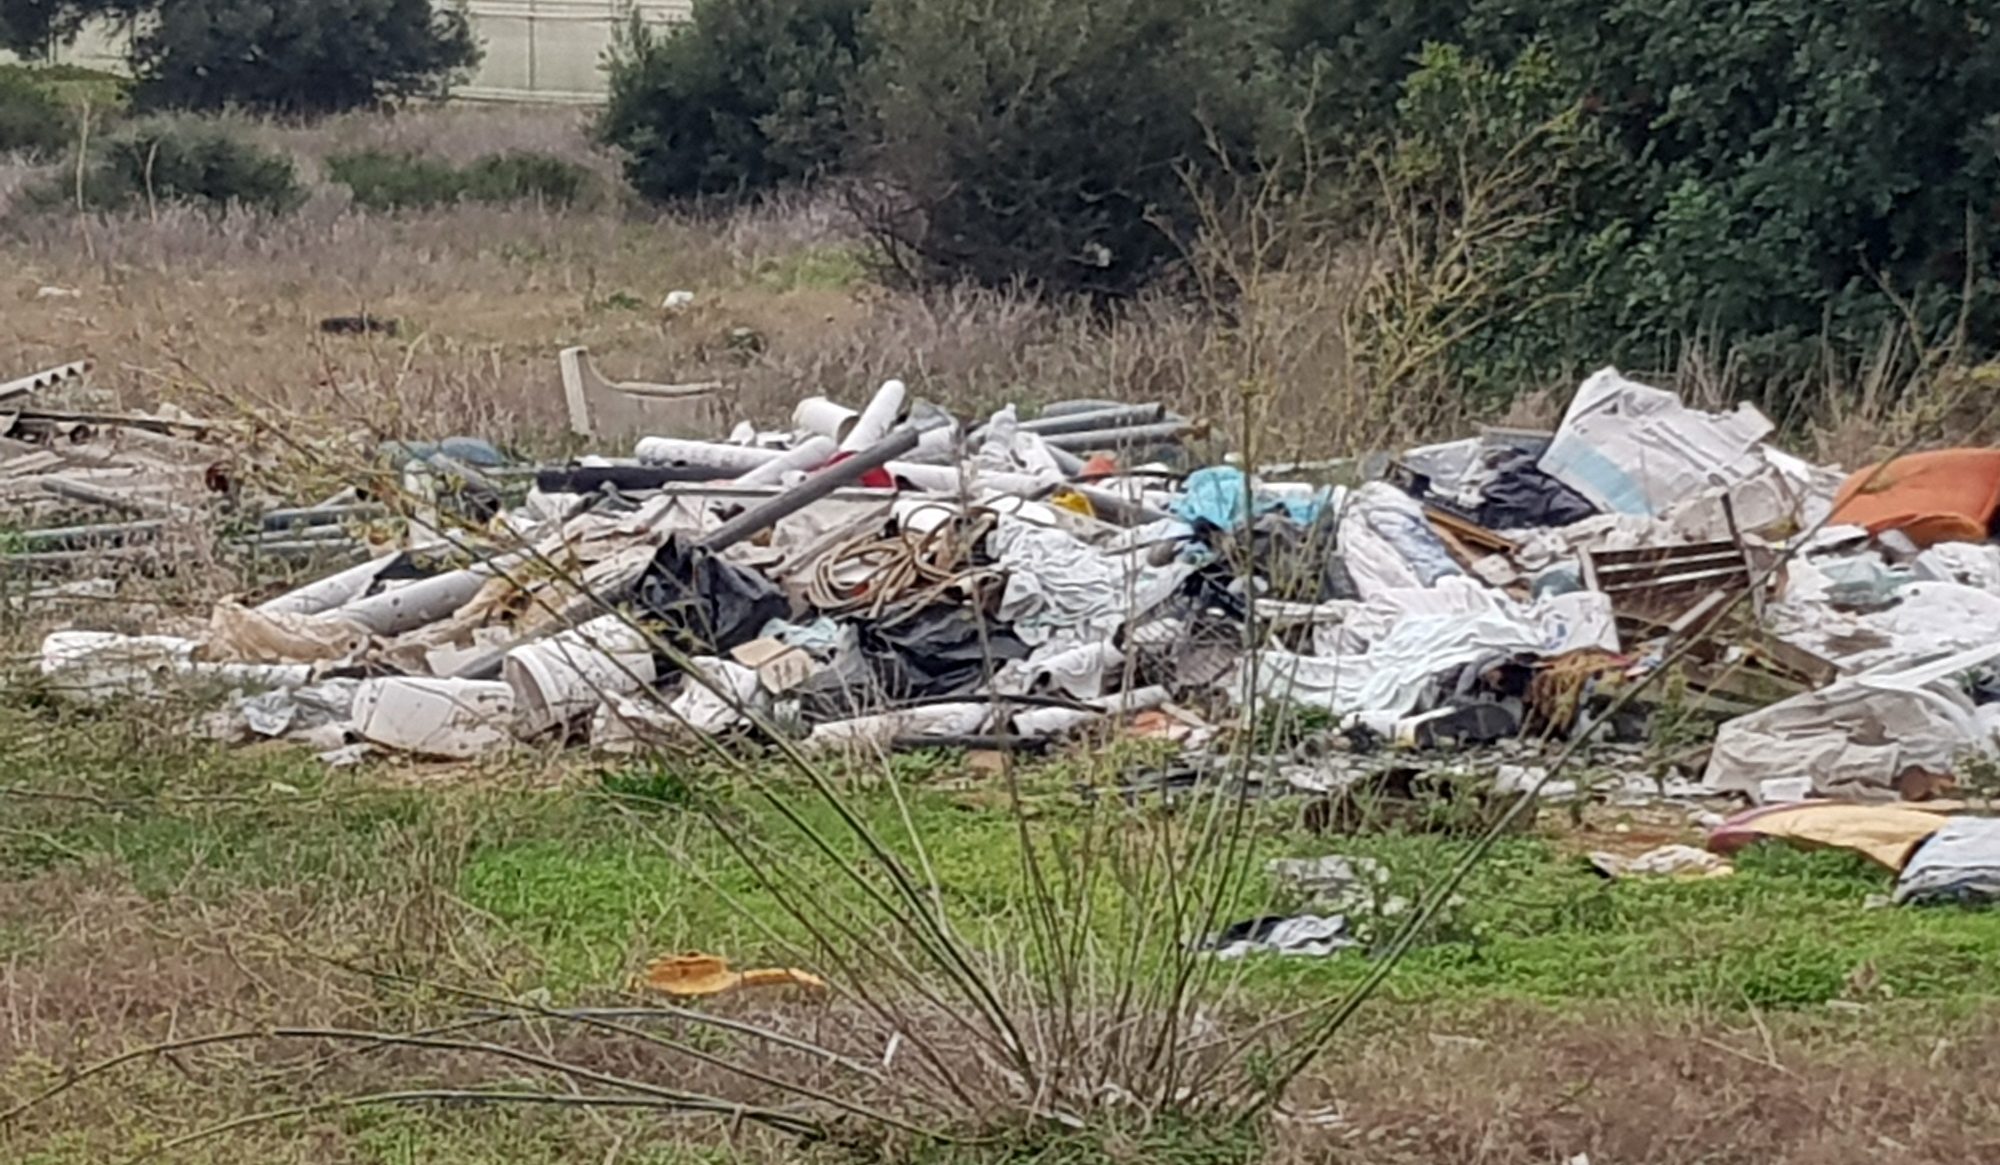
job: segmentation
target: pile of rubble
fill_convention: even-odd
[[[0,574],[31,579],[84,575],[93,583],[128,574],[164,573],[186,563],[219,557],[311,564],[365,558],[371,549],[353,524],[385,515],[385,507],[358,502],[356,491],[346,488],[309,506],[289,507],[247,485],[262,464],[249,453],[253,443],[248,428],[207,421],[171,407],[143,413],[114,409],[89,385],[90,362],[81,360],[0,384],[0,497],[6,500],[7,530],[0,544]]]
[[[1066,401],[1023,421],[1012,407],[976,423],[912,398],[891,380],[858,410],[818,396],[801,402],[784,432],[739,425],[724,441],[689,435],[714,422],[714,386],[608,385],[574,351],[563,356],[580,429],[613,393],[645,435],[630,456],[539,467],[522,502],[475,490],[484,508],[434,502],[405,544],[253,606],[224,602],[198,633],[136,637],[74,629],[49,636],[41,663],[49,684],[83,699],[108,700],[192,676],[238,690],[220,731],[308,740],[338,760],[380,751],[462,759],[529,741],[631,749],[691,733],[780,732],[816,748],[1036,750],[1097,725],[1174,740],[1195,757],[1281,713],[1314,712],[1318,741],[1273,757],[1272,773],[1319,792],[1341,783],[1341,751],[1562,740],[1603,721],[1610,737],[1645,740],[1650,717],[1704,717],[1720,724],[1712,749],[1677,758],[1698,790],[1754,799],[1938,797],[1970,757],[2000,751],[2000,549],[1988,542],[2000,498],[2000,451],[1939,450],[1848,474],[1808,464],[1768,444],[1773,425],[1751,406],[1710,414],[1607,369],[1583,383],[1554,433],[1498,429],[1400,454],[1373,480],[1324,481],[1221,459],[1195,465],[1199,427],[1157,404]],[[448,458],[467,481],[503,471]]]

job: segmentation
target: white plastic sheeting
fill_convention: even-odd
[[[1854,799],[1894,798],[1896,778],[1912,768],[1948,773],[1967,754],[1991,754],[1997,748],[1990,721],[1950,679],[2000,653],[2000,643],[1989,642],[1983,647],[1905,671],[1850,677],[1821,690],[1803,693],[1721,725],[1704,776],[1704,785],[1712,791],[1744,793],[1759,801],[1791,799],[1801,781],[1809,780],[1815,794]]]
[[[1725,415],[1688,409],[1675,394],[1629,381],[1612,367],[1592,375],[1578,389],[1539,467],[1608,513],[1657,516],[1710,487],[1732,485],[1757,475],[1769,466],[1759,454],[1760,443],[1772,432],[1771,422],[1747,403]]]
[[[1893,899],[1900,904],[1934,901],[2000,901],[2000,818],[1950,817],[1941,829],[1916,849],[1900,873]]]
[[[110,632],[72,630],[51,633],[43,643],[38,665],[51,693],[80,703],[95,704],[121,698],[150,696],[200,683],[217,683],[256,688],[292,688],[310,682],[313,668],[304,664],[268,664],[200,661],[194,658],[199,645],[195,641],[171,636],[127,636]]]
[[[1344,563],[1360,596],[1365,599],[1388,590],[1432,586],[1443,578],[1462,575],[1462,570],[1426,518],[1419,502],[1384,482],[1372,482],[1351,493],[1340,505],[1337,539]]]
[[[989,540],[997,561],[1008,575],[996,618],[1012,626],[1021,640],[1035,647],[1047,644],[1070,645],[1111,639],[1127,620],[1142,615],[1167,596],[1191,568],[1180,564],[1154,569],[1133,558],[1112,558],[1067,532],[1021,518],[1003,517]]]

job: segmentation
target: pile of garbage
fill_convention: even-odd
[[[1036,750],[1104,726],[1178,742],[1192,756],[1279,715],[1319,726],[1315,751],[1291,750],[1274,772],[1323,793],[1343,751],[1539,747],[1599,726],[1613,739],[1644,740],[1658,716],[1716,722],[1713,746],[1678,759],[1689,789],[1765,801],[1932,798],[1949,793],[1970,759],[2000,754],[2000,548],[1990,542],[2000,498],[2000,450],[1934,450],[1848,473],[1807,463],[1770,445],[1773,425],[1752,406],[1711,414],[1607,369],[1583,382],[1553,433],[1505,429],[1402,452],[1364,481],[1351,464],[1324,475],[1201,457],[1202,428],[1158,404],[1081,401],[960,419],[888,382],[859,410],[819,396],[801,402],[784,431],[741,424],[724,440],[652,432],[626,456],[535,467],[523,501],[506,505],[498,487],[432,498],[404,544],[259,603],[222,602],[204,627],[179,636],[60,630],[45,641],[40,665],[49,685],[83,700],[110,700],[196,678],[236,692],[216,732],[309,741],[335,761],[381,752],[464,759],[525,743],[634,749],[693,734],[780,732],[814,748]],[[678,424],[712,415],[712,386],[624,386],[631,402],[671,402]],[[462,484],[503,472],[457,457]]]
[[[84,583],[110,582],[121,576],[165,574],[190,561],[227,559],[311,566],[356,561],[377,550],[362,525],[392,516],[390,507],[363,497],[360,488],[343,486],[305,506],[285,505],[263,482],[271,460],[257,451],[253,427],[206,420],[170,406],[144,413],[117,409],[90,385],[91,363],[86,359],[0,383],[0,491],[9,521],[0,549],[0,577],[38,580],[81,576]],[[436,445],[392,443],[382,450],[386,470],[421,470],[434,480],[449,477],[459,495],[500,496],[485,474],[505,472],[503,456],[484,442],[459,439]]]

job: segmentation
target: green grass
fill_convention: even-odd
[[[509,789],[503,773],[481,791],[397,788],[367,775],[329,774],[293,750],[236,751],[155,737],[120,720],[66,722],[15,706],[0,715],[0,783],[92,795],[106,804],[8,799],[8,829],[0,834],[0,874],[14,880],[75,863],[111,860],[144,895],[190,894],[220,902],[247,890],[290,887],[376,889],[406,875],[383,855],[451,853],[451,891],[535,960],[541,984],[559,995],[615,987],[646,952],[703,948],[746,961],[771,956],[804,933],[756,871],[726,844],[702,809],[717,810],[739,835],[788,840],[758,864],[766,878],[855,902],[833,859],[813,852],[775,809],[719,766],[615,771],[556,791]],[[1432,933],[1389,981],[1388,995],[1403,1001],[1625,1001],[1733,1009],[1814,1007],[1839,998],[1965,1003],[1990,994],[1990,967],[2000,964],[2000,911],[1869,908],[1866,900],[1889,889],[1889,875],[1843,853],[1752,852],[1732,879],[1607,882],[1543,837],[1505,839]],[[908,794],[907,811],[959,925],[978,943],[1018,943],[1026,894],[1013,820],[990,791],[923,791]],[[1339,853],[1378,859],[1391,873],[1384,897],[1414,899],[1464,853],[1464,839],[1391,834],[1323,838],[1291,829],[1291,807],[1264,809],[1251,866],[1259,872],[1230,908],[1244,915],[1301,905],[1262,882],[1265,858]],[[1257,959],[1248,970],[1251,991],[1334,995],[1368,972],[1363,954],[1322,959]],[[1075,845],[1090,814],[1068,791],[1073,772],[1060,766],[1031,779],[1034,836]],[[879,787],[850,795],[874,832],[918,868],[899,801]],[[794,778],[778,776],[793,808],[851,864],[861,859],[831,810]],[[1144,832],[1155,809],[1116,807],[1117,831]],[[1401,915],[1357,919],[1364,936],[1385,940]],[[1108,920],[1127,905],[1109,885],[1098,888],[1098,913]]]
[[[650,955],[688,948],[723,954],[740,964],[791,960],[785,942],[802,934],[767,878],[832,904],[858,900],[837,866],[859,861],[834,812],[794,776],[758,769],[808,830],[830,840],[835,856],[814,853],[780,811],[728,767],[705,761],[571,771],[557,788],[539,771],[501,767],[440,785],[437,770],[327,771],[293,748],[225,749],[188,738],[181,711],[94,716],[45,708],[20,686],[0,702],[0,788],[47,795],[0,795],[0,962],[28,971],[38,1005],[121,1017],[93,1046],[132,1047],[162,1037],[164,1018],[115,1001],[157,969],[175,1022],[193,1029],[296,1018],[335,1001],[401,1027],[430,1023],[441,1001],[337,973],[314,955],[484,988],[535,992],[554,1002],[609,1000]],[[1690,1020],[1871,1047],[1912,1030],[1973,1030],[1990,1011],[1991,968],[2000,962],[2000,912],[1867,908],[1889,876],[1841,853],[1752,852],[1732,878],[1691,882],[1605,882],[1555,836],[1506,838],[1341,1042],[1340,1059],[1423,1030],[1486,1035],[1521,1015],[1582,1028],[1622,1015],[1663,1034]],[[389,1165],[434,1161],[532,1165],[617,1156],[649,1165],[700,1165],[719,1160],[848,1160],[782,1145],[747,1154],[709,1125],[652,1123],[637,1115],[431,1106],[296,1116],[177,1154],[199,1165],[301,1161],[332,1145],[340,1159]],[[958,930],[973,944],[1029,957],[1016,823],[996,782],[942,753],[899,760],[900,801],[876,773],[837,770],[854,811],[915,871],[917,835]],[[247,1080],[195,1097],[177,1073],[134,1069],[21,1131],[16,1156],[43,1165],[115,1158],[177,1128],[290,1102]],[[1065,1134],[1030,1128],[972,1147],[908,1148],[910,1165],[1032,1161],[1074,1165],[1146,1160],[1218,1165],[1258,1159],[1258,1143],[1212,1129],[1132,1126]],[[1253,807],[1252,878],[1230,904],[1232,916],[1301,905],[1261,877],[1267,858],[1335,853],[1376,859],[1390,871],[1380,900],[1413,899],[1464,854],[1467,840],[1439,835],[1314,836],[1298,829],[1295,803]],[[1094,755],[1024,771],[1029,830],[1045,859],[1092,836],[1144,839],[1164,820],[1158,804],[1084,806],[1074,789],[1105,757]],[[1238,1006],[1272,1014],[1327,1005],[1370,971],[1368,954],[1242,962]],[[207,997],[189,945],[242,952],[275,995]],[[0,1101],[40,1089],[63,1060],[0,1057]],[[61,981],[102,963],[117,1011],[100,1011]],[[792,839],[752,868],[717,833],[715,819],[740,836]],[[1099,937],[1112,937],[1127,903],[1106,883],[1095,896]],[[429,1081],[415,1061],[353,1085],[360,1092]],[[1356,925],[1379,943],[1404,917],[1393,909]],[[312,985],[329,974],[343,984],[336,998]]]
[[[765,289],[779,292],[801,290],[843,290],[856,287],[867,281],[868,269],[865,253],[852,244],[807,247],[768,259],[759,264],[754,274],[756,282]]]

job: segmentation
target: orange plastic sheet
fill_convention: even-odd
[[[816,989],[825,988],[824,981],[808,972],[791,968],[759,968],[740,971],[733,970],[723,957],[699,953],[660,956],[649,964],[643,982],[645,986],[669,995],[684,997],[695,997],[721,994],[742,988],[793,985]]]
[[[2000,449],[1947,449],[1914,454],[1860,470],[1849,477],[1836,495],[1831,523],[1866,527],[1872,535],[1897,529],[1920,547],[1955,541],[1984,542],[2000,502]]]

